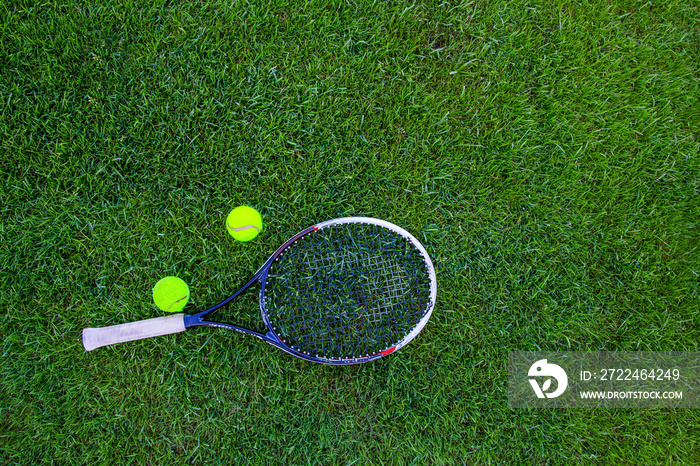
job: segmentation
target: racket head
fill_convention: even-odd
[[[327,364],[357,364],[380,358],[397,350],[412,340],[426,325],[434,308],[437,295],[437,283],[433,265],[427,252],[418,240],[405,230],[387,221],[365,217],[348,217],[322,222],[295,235],[272,255],[261,275],[260,305],[262,317],[269,329],[268,337],[274,338],[282,349],[302,359]]]

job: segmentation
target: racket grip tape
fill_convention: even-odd
[[[103,346],[153,337],[181,332],[185,330],[184,318],[184,314],[180,313],[171,316],[161,317],[100,328],[84,328],[82,338],[84,347],[87,352]]]

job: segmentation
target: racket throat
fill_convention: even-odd
[[[195,315],[186,315],[184,319],[186,329],[197,326],[214,327],[222,328],[230,330],[234,330],[245,334],[250,335],[279,347],[281,343],[278,337],[273,332],[269,331],[264,335],[249,329],[226,323],[206,321],[200,313]]]

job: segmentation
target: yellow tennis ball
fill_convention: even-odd
[[[177,312],[183,309],[189,300],[190,294],[188,285],[182,279],[172,276],[168,276],[158,281],[153,289],[153,299],[158,308],[164,311],[171,312]]]
[[[246,242],[255,238],[262,230],[262,219],[260,214],[253,208],[246,206],[239,206],[231,211],[228,216],[226,222],[227,230],[232,237],[239,241]]]

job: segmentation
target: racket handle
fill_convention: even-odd
[[[83,331],[83,344],[86,351],[90,351],[99,347],[108,345],[181,332],[185,330],[184,318],[184,314],[180,313],[171,316],[155,318],[100,328],[85,328]]]

